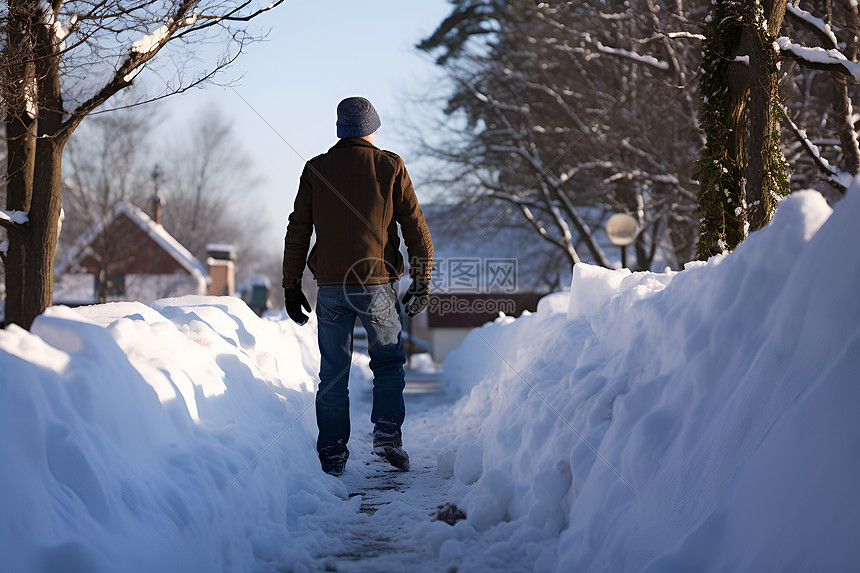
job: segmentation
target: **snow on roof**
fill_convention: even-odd
[[[229,243],[215,242],[211,242],[206,245],[207,251],[216,251],[235,252],[235,246]]]
[[[62,274],[66,272],[86,254],[93,240],[121,214],[125,215],[148,234],[157,244],[175,260],[190,274],[198,280],[206,281],[207,273],[204,265],[160,225],[156,223],[140,209],[127,202],[119,202],[104,222],[99,222],[90,227],[70,250],[57,269],[57,274]]]
[[[236,249],[231,243],[211,242],[206,245],[207,257],[208,255],[207,264],[211,265],[214,260],[220,260],[224,263],[231,262],[236,259]]]

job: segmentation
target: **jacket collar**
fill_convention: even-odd
[[[364,139],[359,137],[354,138],[343,138],[338,141],[329,151],[330,151],[344,147],[351,146],[365,147],[373,149],[380,149],[376,147],[376,146]]]

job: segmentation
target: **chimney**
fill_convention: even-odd
[[[235,249],[232,244],[218,243],[209,243],[207,246],[207,264],[210,281],[208,295],[215,296],[233,296],[235,292],[235,270],[234,266],[235,256]]]
[[[159,195],[156,193],[151,197],[152,207],[152,217],[156,224],[160,225],[162,224],[161,217],[161,211],[162,201]]]

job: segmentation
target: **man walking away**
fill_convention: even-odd
[[[393,284],[401,277],[404,268],[397,229],[399,223],[409,256],[411,283],[402,301],[409,316],[415,316],[427,306],[433,248],[431,237],[403,160],[394,153],[376,148],[373,143],[381,123],[377,112],[367,99],[355,97],[344,99],[337,107],[337,134],[339,141],[327,152],[306,162],[286,233],[283,272],[286,311],[300,325],[308,320],[302,309],[311,310],[300,283],[306,261],[319,286],[316,310],[321,361],[316,406],[319,433],[317,448],[323,471],[336,476],[342,475],[349,453],[347,448],[350,432],[348,384],[356,319],[360,320],[368,334],[370,365],[374,375],[371,420],[374,425],[372,450],[400,470],[409,470],[409,458],[403,448],[401,427],[405,416],[404,394],[406,357],[401,338],[400,306]],[[311,236],[315,229],[317,241],[307,258]]]

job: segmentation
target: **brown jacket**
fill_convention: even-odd
[[[316,242],[306,262],[319,285],[348,284],[382,284],[400,279],[404,267],[397,230],[399,222],[408,252],[411,276],[429,282],[433,255],[432,239],[403,161],[394,153],[382,150],[362,138],[342,139],[327,152],[308,161],[304,168],[286,234],[283,267],[283,286],[288,288],[300,285],[312,232],[316,229]]]

